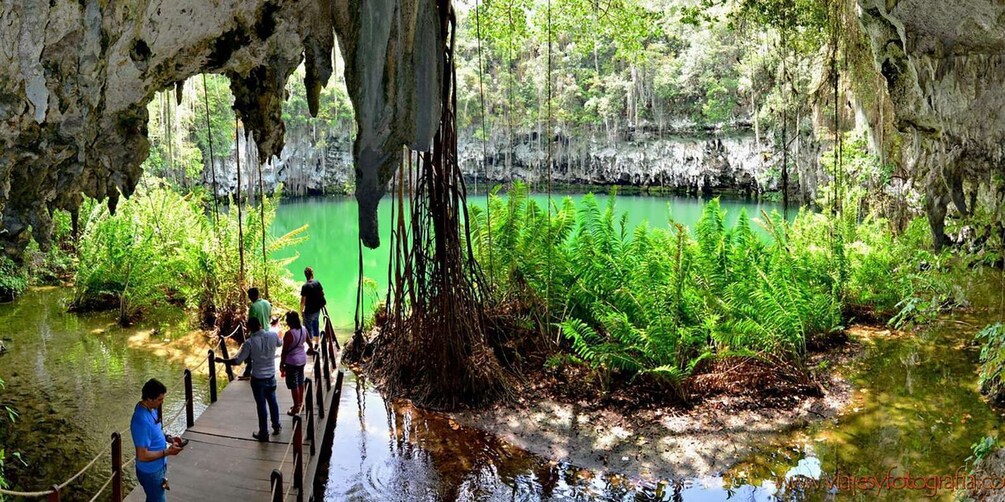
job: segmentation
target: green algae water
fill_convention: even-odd
[[[272,230],[275,235],[282,235],[307,223],[310,239],[293,250],[275,254],[274,258],[296,257],[288,267],[296,280],[302,283],[304,266],[314,267],[316,277],[324,286],[329,312],[337,329],[343,330],[352,329],[357,288],[359,252],[357,225],[357,206],[354,198],[342,197],[284,201],[278,209]],[[618,213],[626,213],[630,229],[644,222],[651,227],[667,228],[670,219],[690,227],[700,219],[705,200],[695,198],[675,197],[627,196],[617,195],[615,199]],[[382,299],[387,286],[388,262],[387,244],[390,237],[391,201],[385,198],[379,207],[379,218],[381,247],[375,250],[363,248],[362,253],[364,276],[374,282],[365,295],[366,306],[372,305],[375,299]],[[760,218],[763,212],[781,211],[781,204],[722,199],[721,206],[726,212],[728,224],[733,225],[743,208],[751,218]],[[484,208],[486,201],[484,195],[469,196],[469,203]],[[548,195],[536,194],[530,197],[543,208],[548,204]],[[552,195],[552,204],[560,204],[566,195]],[[570,195],[578,208],[585,195]],[[598,202],[604,207],[607,195],[597,195]],[[755,232],[761,228],[754,225]]]
[[[1005,279],[1000,271],[974,271],[967,278],[971,305],[906,334],[883,330],[852,330],[853,343],[862,344],[862,356],[841,371],[854,385],[853,403],[834,419],[823,421],[783,439],[763,445],[760,452],[728,472],[730,484],[754,483],[767,493],[779,490],[786,481],[791,485],[788,493],[802,500],[820,500],[836,493],[850,500],[956,500],[962,494],[955,488],[965,481],[972,444],[989,435],[1001,438],[1002,413],[990,407],[979,394],[977,372],[979,350],[973,335],[987,324],[1005,319]]]
[[[117,326],[115,313],[77,314],[66,313],[66,304],[73,294],[70,288],[39,288],[29,290],[14,302],[0,304],[0,323],[7,352],[0,356],[0,376],[6,383],[0,394],[0,403],[10,406],[18,413],[14,422],[0,419],[0,447],[6,451],[5,473],[14,489],[20,491],[40,491],[66,480],[99,454],[103,455],[94,468],[69,486],[61,496],[64,501],[88,501],[103,485],[110,471],[108,448],[112,432],[122,432],[124,461],[130,459],[134,450],[128,428],[134,406],[139,401],[141,387],[149,378],[157,378],[169,388],[164,407],[165,423],[180,410],[185,400],[181,380],[186,364],[172,361],[164,354],[137,346],[149,341],[161,341],[189,333],[186,316],[176,310],[166,309],[151,313],[144,322],[129,328]],[[196,415],[208,404],[208,378],[197,373],[193,379]],[[168,432],[179,433],[185,428],[183,418],[167,427]],[[126,469],[127,479],[132,482],[134,469]],[[190,349],[205,355],[202,346]],[[107,491],[99,500],[106,500],[110,496]]]

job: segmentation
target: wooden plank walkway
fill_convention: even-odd
[[[324,418],[320,418],[318,402],[314,402],[315,455],[311,455],[307,429],[309,420],[306,411],[301,414],[303,422],[303,455],[304,485],[302,492],[292,487],[295,467],[293,445],[294,428],[293,418],[285,413],[292,405],[292,396],[279,376],[277,356],[277,394],[282,426],[281,434],[272,436],[268,442],[259,442],[250,435],[258,429],[256,408],[249,381],[234,380],[221,392],[217,401],[209,406],[181,436],[190,442],[179,455],[170,457],[168,463],[169,499],[173,501],[222,501],[238,500],[242,502],[273,501],[271,476],[274,469],[279,469],[283,478],[283,491],[289,495],[279,500],[308,501],[312,499],[315,475],[324,447],[330,444],[330,431],[334,428],[341,391],[342,375],[340,370],[332,371],[330,389],[325,383],[325,377],[322,371]],[[145,501],[143,489],[138,485],[124,500],[129,501]],[[310,358],[305,369],[307,378],[313,379],[314,358]],[[315,387],[312,392],[316,399],[317,391]]]

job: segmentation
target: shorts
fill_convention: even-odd
[[[304,365],[295,366],[287,364],[285,367],[285,379],[287,388],[291,390],[301,387],[305,384]]]
[[[305,313],[304,318],[304,323],[306,326],[308,333],[308,337],[312,340],[320,336],[320,311],[309,313]]]

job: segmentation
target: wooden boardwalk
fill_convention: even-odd
[[[234,380],[221,392],[217,401],[209,406],[181,436],[190,442],[181,453],[168,459],[169,499],[173,501],[207,501],[220,502],[236,500],[243,502],[286,500],[295,501],[311,501],[315,487],[314,480],[319,461],[329,453],[341,390],[342,374],[337,367],[337,356],[330,359],[329,379],[324,375],[325,358],[319,355],[307,361],[306,376],[313,381],[315,373],[319,374],[323,388],[319,405],[317,387],[312,389],[314,434],[308,431],[308,412],[301,412],[303,490],[293,487],[296,465],[294,447],[294,419],[285,413],[292,405],[291,395],[279,375],[277,358],[277,393],[282,425],[282,434],[271,436],[269,442],[260,442],[252,438],[252,433],[259,429],[255,404],[249,381]],[[282,475],[283,494],[277,497],[273,490],[273,470],[278,470]],[[144,501],[144,494],[141,486],[136,486],[125,501]]]

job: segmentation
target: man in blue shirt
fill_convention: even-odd
[[[282,342],[276,333],[263,329],[261,322],[255,317],[249,317],[247,324],[251,335],[244,343],[236,357],[229,360],[217,359],[232,364],[240,364],[247,361],[251,369],[251,387],[256,403],[259,425],[259,430],[251,435],[259,441],[268,441],[267,414],[271,416],[273,435],[278,435],[282,429],[276,397],[275,358],[276,349],[282,346]]]
[[[161,418],[158,411],[166,394],[166,387],[156,379],[150,379],[142,388],[142,399],[135,407],[130,426],[130,430],[136,450],[136,470],[137,478],[145,493],[147,502],[166,502],[165,486],[166,482],[167,455],[177,455],[181,450],[180,438],[171,441],[170,446],[161,426]]]

